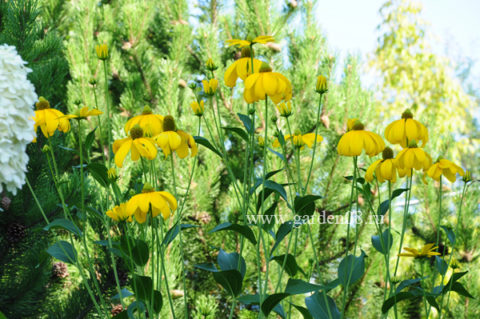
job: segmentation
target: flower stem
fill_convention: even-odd
[[[317,143],[317,138],[319,123],[320,115],[322,111],[323,101],[323,93],[322,93],[320,94],[319,95],[319,101],[318,105],[316,122],[315,129],[315,138],[313,147],[312,158],[305,185],[305,192],[307,188],[310,180],[313,167],[315,158]]]
[[[48,224],[50,223],[39,201],[29,181],[27,175],[25,179],[25,180],[28,187],[30,191],[31,192],[35,202],[41,213],[46,223]]]
[[[111,133],[112,130],[110,112],[110,101],[109,97],[108,80],[108,74],[107,63],[106,59],[103,60],[104,72],[104,80],[105,100],[107,112],[106,111],[107,119],[107,138],[108,154],[107,158],[110,163],[112,155],[111,144],[112,140]]]

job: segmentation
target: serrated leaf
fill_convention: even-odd
[[[209,149],[219,156],[222,157],[221,153],[211,144],[209,140],[203,137],[199,136],[194,136],[194,139],[196,143],[208,148]]]
[[[77,260],[77,253],[74,247],[69,243],[65,241],[61,240],[52,245],[47,249],[47,253],[51,255],[53,257],[57,259],[66,263],[75,264]]]
[[[69,231],[74,234],[78,236],[82,236],[82,231],[72,222],[66,219],[56,219],[43,228],[46,232],[52,228],[61,228]]]
[[[253,232],[249,226],[245,225],[234,224],[227,222],[221,224],[217,226],[212,230],[209,232],[212,233],[225,230],[230,230],[238,233],[243,236],[247,239],[254,245],[257,243],[256,240],[255,236]]]

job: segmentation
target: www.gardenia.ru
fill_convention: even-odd
[[[348,224],[348,215],[329,215],[325,212],[323,212],[319,215],[310,216],[306,215],[295,215],[293,221],[294,223],[299,225],[304,224]],[[249,224],[282,224],[289,220],[289,216],[277,215],[246,215]],[[354,224],[384,224],[384,215],[369,215],[363,218],[361,210],[357,212],[353,212],[351,223]]]

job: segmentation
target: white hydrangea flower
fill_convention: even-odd
[[[25,182],[25,174],[28,161],[28,156],[26,152],[26,147],[35,137],[33,116],[35,115],[33,107],[38,98],[34,87],[31,82],[27,79],[27,74],[32,70],[24,66],[26,63],[18,54],[15,47],[4,44],[0,46],[0,193],[4,188],[14,194],[20,189]]]

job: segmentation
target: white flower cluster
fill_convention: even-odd
[[[25,176],[26,166],[28,162],[28,156],[26,152],[26,147],[35,137],[33,116],[34,116],[33,106],[37,99],[34,86],[27,78],[27,74],[32,71],[24,66],[26,63],[18,54],[15,47],[6,45],[0,45],[0,192],[2,192],[4,187],[15,195],[25,182]]]

